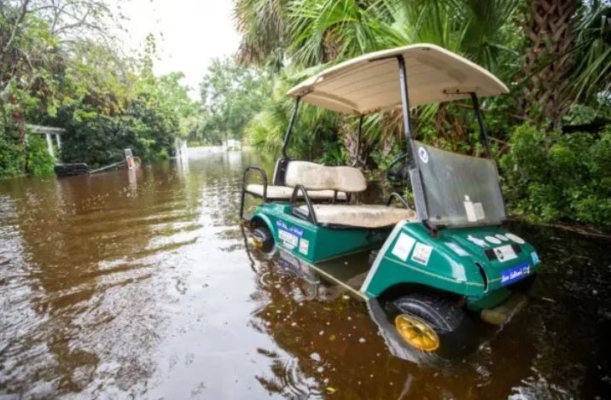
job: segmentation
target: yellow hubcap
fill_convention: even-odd
[[[253,237],[252,242],[255,248],[257,249],[261,249],[263,246],[263,240],[259,239],[261,238]]]
[[[417,317],[405,314],[400,314],[395,319],[395,325],[398,332],[404,340],[417,349],[424,351],[433,351],[437,349],[440,343],[438,335],[428,323]]]

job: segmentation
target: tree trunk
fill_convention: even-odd
[[[360,168],[365,166],[371,150],[370,143],[364,138],[364,134],[361,135],[359,146],[358,132],[350,130],[350,131],[343,132],[341,136],[348,156],[348,165],[358,167]]]
[[[559,127],[562,118],[566,113],[570,105],[570,94],[567,89],[568,85],[567,78],[574,65],[574,61],[571,53],[574,35],[572,24],[572,20],[578,5],[577,0],[527,0],[528,10],[524,30],[530,47],[525,56],[524,63],[525,81],[523,86],[525,94],[520,106],[524,115],[529,116],[540,125],[549,122],[553,128]]]

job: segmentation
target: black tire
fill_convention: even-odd
[[[401,314],[405,314],[419,318],[435,331],[439,339],[439,347],[433,352],[444,359],[454,359],[462,357],[477,349],[478,337],[477,332],[471,319],[463,309],[447,298],[421,294],[411,294],[392,301],[396,311],[395,317]],[[409,342],[405,341],[406,345],[410,346]]]
[[[274,239],[268,228],[264,226],[258,226],[252,231],[252,235],[255,242],[256,246],[261,252],[266,253],[271,253],[274,248]]]

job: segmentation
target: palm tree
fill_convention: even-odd
[[[524,58],[524,94],[521,108],[525,114],[536,112],[535,119],[541,122],[547,117],[553,126],[557,127],[570,104],[570,95],[567,89],[569,85],[568,77],[574,66],[573,47],[574,39],[573,18],[579,4],[578,0],[527,0],[528,5],[527,16],[527,21],[524,25],[525,34],[529,43],[529,47]]]
[[[286,43],[286,24],[288,20],[287,9],[289,0],[235,0],[234,11],[234,16],[237,26],[242,38],[238,55],[238,60],[243,64],[265,65],[271,67],[274,73],[282,69]]]
[[[611,3],[598,0],[594,0],[589,5],[583,6],[576,25],[576,33],[574,49],[575,53],[576,65],[572,75],[575,79],[571,79],[571,88],[575,99],[596,104],[601,93],[608,93],[611,89]]]

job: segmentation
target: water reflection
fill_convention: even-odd
[[[239,189],[243,167],[253,160],[251,154],[192,151],[188,163],[169,162],[143,168],[132,175],[126,171],[61,179],[20,179],[0,181],[0,396],[47,399],[60,396],[94,398],[203,398],[207,399],[298,398],[384,399],[431,398],[567,398],[609,393],[608,322],[611,318],[610,290],[611,262],[607,254],[608,242],[557,231],[516,226],[511,229],[535,243],[545,263],[530,306],[503,329],[481,326],[479,350],[456,365],[440,367],[406,361],[395,356],[364,305],[326,285],[289,275],[280,263],[249,253],[238,223]]]

